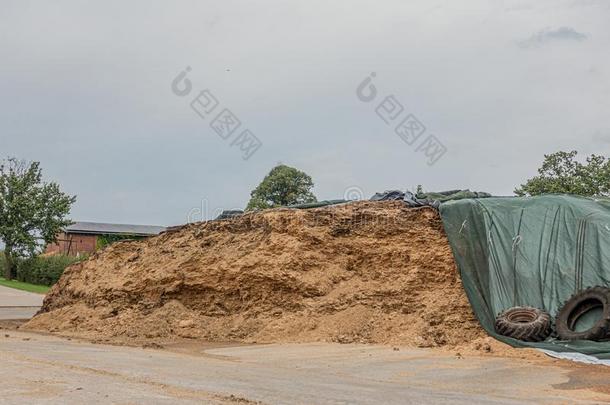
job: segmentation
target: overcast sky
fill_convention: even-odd
[[[66,192],[79,196],[72,213],[73,220],[166,225],[185,223],[188,216],[213,216],[216,209],[244,208],[251,190],[278,161],[299,168],[312,176],[318,199],[342,198],[346,190],[361,190],[366,197],[386,189],[410,189],[421,183],[426,190],[466,188],[506,195],[537,170],[545,153],[575,149],[582,154],[609,154],[610,144],[610,2],[604,1],[340,1],[99,1],[1,1],[0,6],[0,154],[41,162],[46,180],[58,181]],[[385,123],[375,109],[389,95],[405,107],[401,115],[414,114],[427,131],[411,146],[394,132],[397,121]],[[224,139],[210,127],[211,120],[226,107],[242,122],[236,132]],[[220,104],[207,116],[200,117],[189,105],[206,88]],[[235,139],[247,128],[263,145],[246,161]],[[447,150],[433,166],[418,144],[432,134]],[[373,72],[377,98],[367,103],[357,97],[356,88]],[[172,82],[188,65],[192,92],[180,97],[172,89]]]

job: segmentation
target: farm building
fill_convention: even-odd
[[[143,225],[114,224],[87,222],[77,222],[67,227],[58,237],[56,243],[50,244],[45,248],[45,254],[62,254],[76,256],[95,252],[99,246],[116,240],[134,238],[143,238],[156,235],[166,230],[166,227]]]

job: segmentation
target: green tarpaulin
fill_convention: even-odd
[[[441,204],[440,210],[446,232],[458,266],[468,298],[479,321],[490,335],[513,346],[532,347],[557,351],[581,352],[603,359],[610,359],[610,342],[577,341],[567,342],[550,338],[540,343],[528,343],[498,335],[494,331],[495,316],[503,310],[513,306],[526,305],[544,309],[554,317],[564,302],[575,292],[590,286],[610,286],[610,200],[561,195],[516,198],[504,197],[451,201]],[[593,321],[584,319],[584,323]]]

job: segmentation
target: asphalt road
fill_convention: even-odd
[[[162,350],[90,344],[51,336],[10,331],[0,331],[0,379],[0,396],[3,404],[37,403],[42,404],[118,403],[124,404],[228,403],[307,404],[375,404],[386,403],[409,404],[433,404],[600,403],[610,400],[607,387],[610,377],[610,372],[600,366],[567,365],[562,361],[472,357],[460,357],[451,353],[402,348],[398,351],[381,346],[323,344],[257,345],[214,348],[194,345],[187,350],[178,346]]]
[[[21,319],[28,319],[34,316],[37,311],[38,311],[40,307],[0,307],[0,320]]]
[[[0,286],[0,320],[13,319],[27,319],[32,317],[38,310],[41,306],[44,298],[44,295],[27,292],[2,286]]]

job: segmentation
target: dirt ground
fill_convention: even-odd
[[[140,348],[97,344],[54,336],[10,330],[12,326],[4,322],[0,337],[0,381],[0,397],[5,404],[37,403],[42,404],[52,403],[75,404],[86,403],[149,404],[200,403],[223,404],[334,404],[343,403],[366,404],[393,403],[412,404],[455,404],[490,403],[498,404],[549,403],[591,404],[610,402],[610,367],[582,365],[541,356],[527,359],[472,355],[443,350],[356,344],[317,343],[303,344],[208,344],[191,340],[170,344],[163,348]]]

